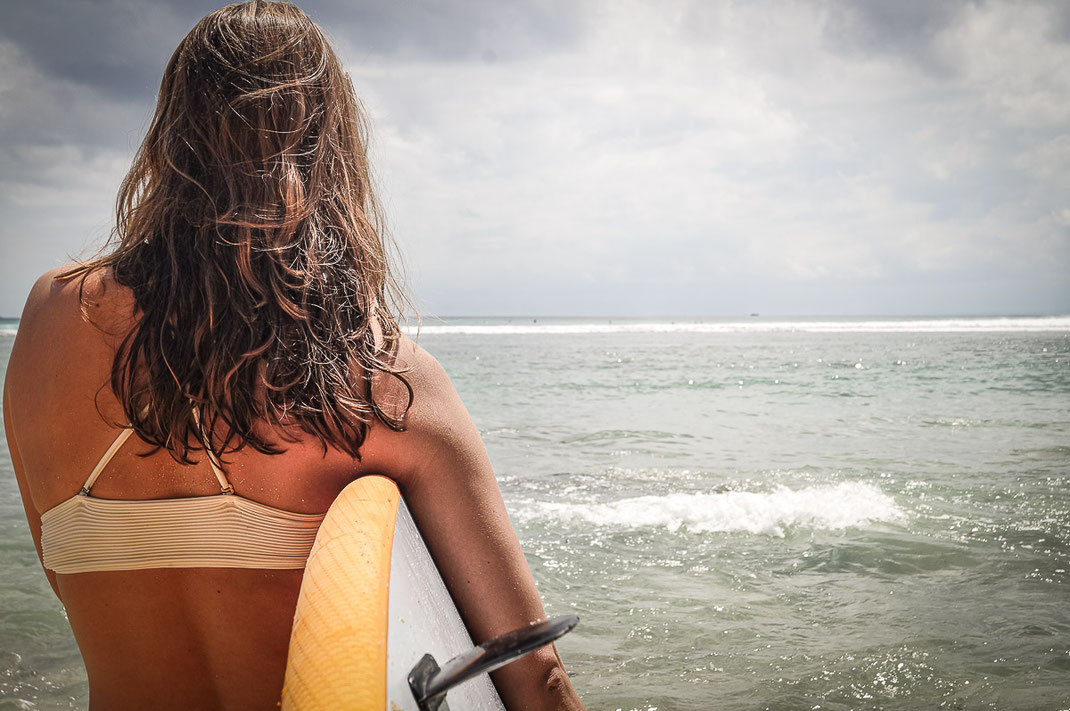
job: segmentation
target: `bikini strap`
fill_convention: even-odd
[[[93,486],[100,475],[117,452],[131,435],[134,429],[130,426],[126,426],[119,434],[99,460],[81,489],[79,493],[84,496],[89,496]],[[234,490],[225,475],[215,454],[205,442],[204,433],[201,424],[198,411],[194,407],[193,412],[194,421],[201,432],[201,441],[204,446],[211,467],[223,494],[233,494]]]
[[[199,438],[204,448],[211,467],[223,494],[234,494],[233,488],[226,477],[221,465],[214,452],[208,444],[209,440],[202,424],[197,407],[193,405],[192,412],[195,424],[200,431]]]
[[[206,447],[206,451],[209,461],[211,467],[223,494],[234,494],[233,488],[222,469],[221,465],[217,459],[215,454],[211,449]]]
[[[88,496],[93,485],[101,473],[116,453],[130,436],[133,432],[132,428],[126,427],[120,433],[99,460],[81,489],[79,493],[84,496]]]

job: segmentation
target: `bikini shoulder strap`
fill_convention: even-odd
[[[211,467],[223,494],[234,494],[233,488],[226,477],[221,465],[214,452],[209,445],[209,441],[200,418],[199,411],[194,404],[192,411],[194,421],[199,431],[199,438],[204,448]]]
[[[116,453],[130,436],[133,432],[132,428],[128,426],[122,430],[110,446],[104,453],[99,460],[81,489],[79,493],[84,496],[88,496],[92,487],[99,476]]]
[[[101,457],[91,472],[79,493],[85,496],[89,496],[93,486],[100,475],[117,452],[131,435],[134,429],[130,426],[126,426],[120,433]],[[233,488],[226,477],[221,465],[215,454],[205,442],[203,430],[198,411],[194,407],[193,412],[194,420],[200,432],[200,438],[206,452],[211,467],[223,494],[233,494]]]

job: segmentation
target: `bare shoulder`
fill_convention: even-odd
[[[31,327],[40,319],[54,316],[55,312],[77,299],[77,290],[72,288],[71,280],[59,279],[70,267],[59,267],[48,271],[37,278],[29,294],[20,319],[20,330],[27,327]]]
[[[407,404],[404,417],[404,432],[390,432],[384,427],[374,427],[366,448],[371,455],[381,452],[385,454],[383,466],[394,471],[401,478],[417,474],[431,463],[447,458],[485,456],[479,434],[447,373],[435,357],[410,339],[404,337],[399,344],[397,362],[408,388],[396,377],[376,377],[373,394],[379,404],[388,403],[399,415]]]
[[[20,322],[20,332],[55,326],[68,328],[78,322],[91,323],[105,330],[128,324],[133,311],[133,300],[129,290],[117,284],[103,268],[82,274],[73,271],[77,265],[66,265],[45,272],[36,281],[28,297]]]
[[[444,368],[435,357],[408,337],[402,337],[399,346],[398,359],[415,393],[431,398],[455,396],[455,390]]]
[[[442,437],[456,431],[458,424],[469,423],[470,419],[458,393],[446,371],[435,357],[410,339],[403,338],[399,355],[406,369],[404,373],[412,389],[412,402],[406,418],[406,429],[426,435]]]
[[[103,270],[70,277],[72,265],[51,270],[41,275],[33,285],[22,313],[5,376],[5,395],[16,410],[24,403],[34,403],[33,412],[45,412],[46,394],[53,394],[91,382],[94,390],[102,379],[117,341],[128,332],[132,313],[130,292],[109,280]]]
[[[41,355],[47,353],[49,343],[55,344],[66,337],[74,314],[78,313],[78,292],[69,282],[59,279],[65,269],[59,268],[48,271],[38,278],[31,289],[22,312],[7,374],[8,381],[17,383],[22,362],[37,364]]]
[[[373,376],[373,396],[377,404],[393,416],[403,417],[408,431],[415,425],[421,425],[456,397],[456,392],[446,372],[436,358],[409,338],[403,336],[399,342],[395,362],[398,372],[394,374],[379,372]]]

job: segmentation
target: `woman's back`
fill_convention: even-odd
[[[279,570],[197,567],[79,573],[49,577],[65,606],[91,680],[91,699],[103,708],[128,708],[136,704],[156,708],[271,708],[277,702],[302,569]],[[20,337],[7,371],[5,413],[22,491],[32,499],[27,511],[45,512],[76,495],[95,464],[119,432],[101,417],[121,422],[122,409],[106,386],[116,346],[121,341],[124,315],[131,313],[130,293],[97,277],[87,284],[85,297],[104,324],[93,325],[82,317],[77,283],[58,281],[46,274],[35,289],[20,327]],[[249,447],[226,458],[225,471],[236,495],[289,512],[322,514],[344,485],[363,472],[361,463],[306,436],[279,455],[260,454]],[[116,453],[93,486],[92,496],[104,500],[145,500],[220,495],[220,489],[207,459],[194,466],[179,464],[164,450],[141,458],[150,448],[134,436]],[[40,516],[30,518],[31,529],[39,536]]]

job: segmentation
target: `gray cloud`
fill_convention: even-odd
[[[941,62],[933,54],[932,45],[939,32],[952,24],[967,5],[962,3],[934,2],[927,0],[898,0],[894,2],[882,2],[878,0],[835,0],[828,5],[829,15],[824,34],[832,46],[862,55],[879,52],[898,56],[908,60],[929,62],[934,68],[941,66]]]
[[[50,76],[91,87],[111,97],[129,100],[154,92],[170,52],[194,23],[218,4],[197,0],[81,0],[37,0],[0,4],[0,38],[14,44],[32,62]],[[589,20],[583,4],[559,0],[534,3],[504,3],[488,0],[447,3],[433,0],[402,2],[327,0],[302,3],[302,7],[332,35],[341,38],[362,57],[453,61],[506,60],[550,52],[574,44],[584,32]]]
[[[512,60],[551,53],[575,45],[585,33],[591,21],[588,4],[563,0],[505,3],[494,0],[467,0],[455,2],[436,0],[414,0],[398,2],[328,0],[322,3],[306,3],[301,6],[334,37],[343,38],[356,54],[356,59],[369,56],[398,60],[481,61]]]
[[[0,37],[16,46],[26,59],[51,78],[89,87],[109,97],[127,101],[151,96],[158,87],[161,73],[171,50],[202,12],[196,3],[182,3],[180,12],[166,4],[125,0],[70,1],[66,0],[35,0],[35,2],[13,2],[0,5]],[[212,9],[210,3],[199,3],[204,10]]]

